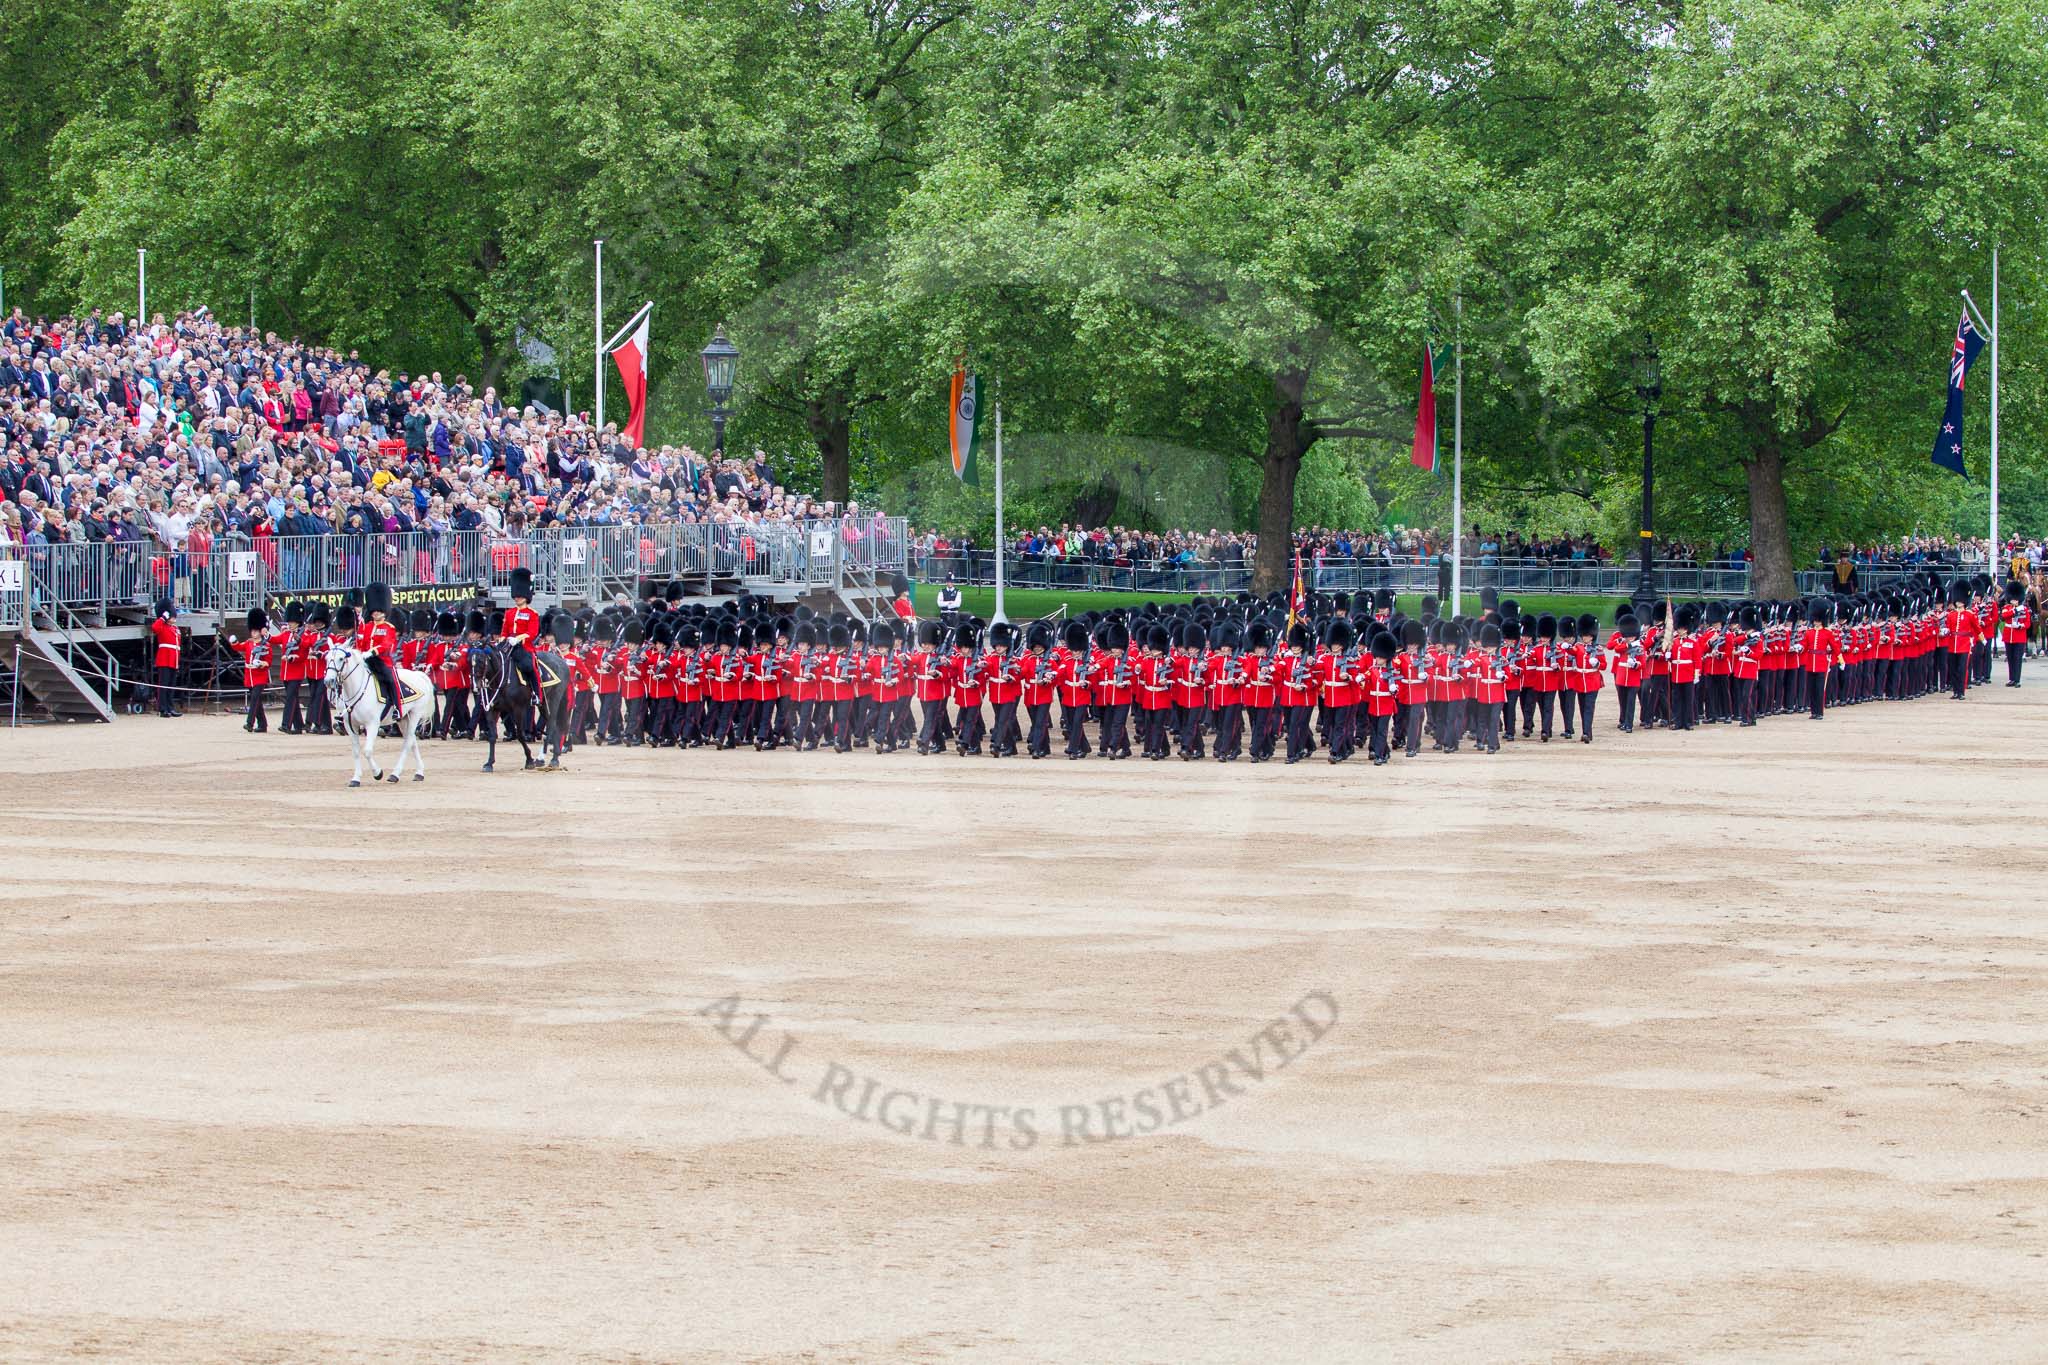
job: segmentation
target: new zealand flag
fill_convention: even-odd
[[[1945,414],[1933,448],[1932,462],[1959,475],[1964,475],[1963,446],[1963,396],[1967,371],[1985,342],[1972,323],[1966,310],[1960,319],[1951,358]]]

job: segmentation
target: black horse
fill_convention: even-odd
[[[481,723],[490,749],[482,771],[494,772],[498,721],[502,717],[525,755],[525,769],[561,770],[560,756],[566,736],[570,671],[565,661],[554,653],[534,651],[534,672],[540,684],[540,725],[533,738],[544,739],[545,764],[535,758],[527,740],[534,721],[534,695],[513,658],[513,651],[498,642],[473,645],[470,656],[477,718]]]

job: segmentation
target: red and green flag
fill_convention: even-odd
[[[1425,341],[1422,366],[1418,410],[1411,454],[1411,463],[1417,468],[1429,471],[1436,470],[1438,453],[1434,366],[1433,353]]]

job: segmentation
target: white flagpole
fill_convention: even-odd
[[[1455,384],[1454,389],[1454,504],[1453,517],[1451,613],[1453,617],[1461,615],[1462,571],[1462,291],[1455,296],[1454,353]]]
[[[603,239],[594,239],[595,255],[595,318],[594,337],[596,344],[594,359],[594,409],[596,430],[602,431],[604,423],[604,377],[603,373],[605,332],[603,319],[602,256]]]
[[[1991,318],[1991,394],[1989,495],[1990,553],[1994,563],[2002,557],[1999,533],[1999,248],[1994,242]],[[2003,569],[1991,568],[1994,588],[2002,592]]]
[[[1003,455],[1002,414],[999,379],[992,386],[994,393],[995,529],[996,548],[995,561],[995,602],[992,624],[1006,623],[1004,566],[1006,551],[1003,509]]]
[[[146,249],[138,249],[138,301],[137,324],[138,328],[147,326],[146,293]]]

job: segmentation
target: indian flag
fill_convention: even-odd
[[[978,487],[976,456],[978,448],[980,417],[978,398],[978,377],[957,367],[952,377],[949,431],[952,466],[957,478],[966,485]]]

